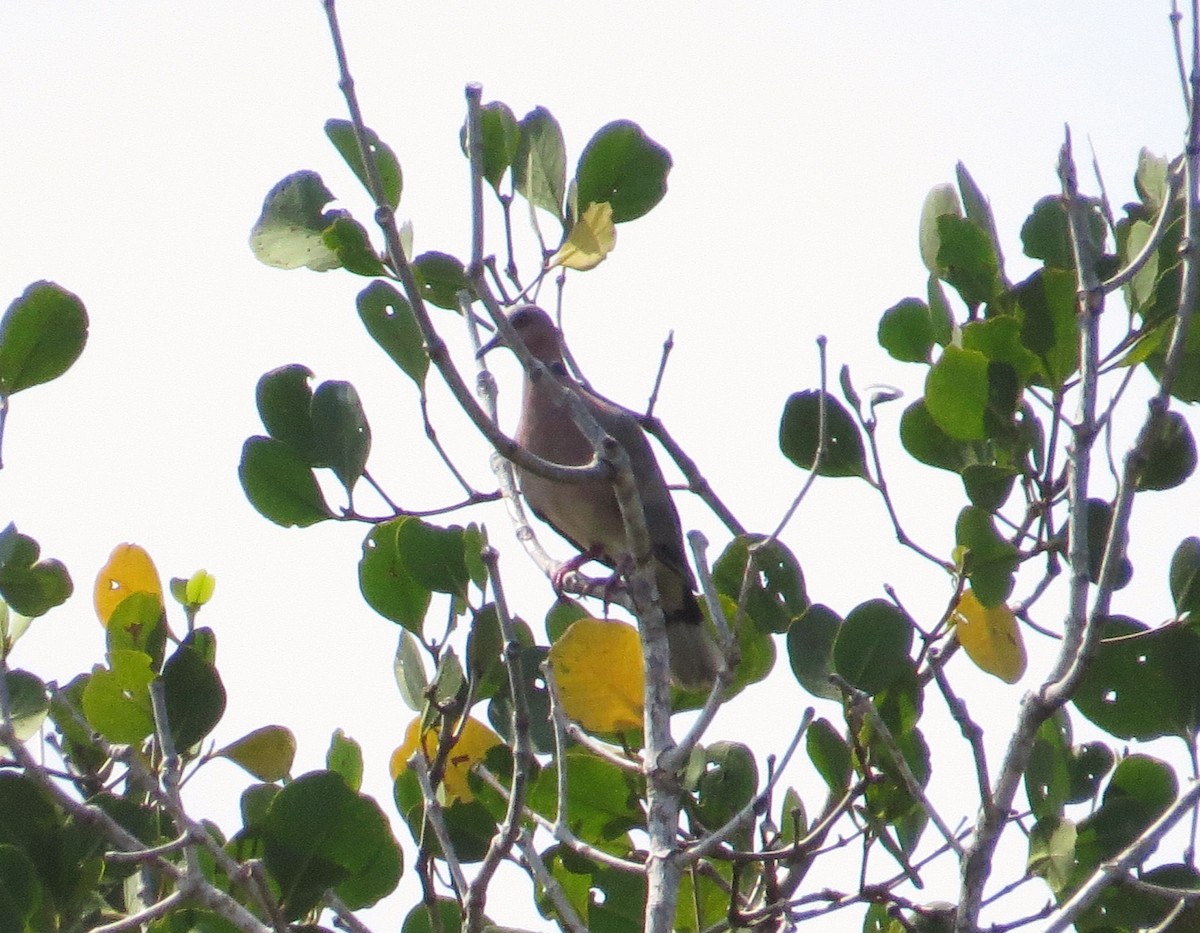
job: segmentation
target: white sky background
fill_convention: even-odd
[[[567,328],[574,352],[600,390],[635,407],[645,403],[667,330],[677,338],[658,412],[748,528],[771,528],[805,477],[779,454],[775,434],[787,394],[817,385],[815,335],[828,334],[831,378],[848,361],[858,386],[894,382],[916,397],[924,370],[891,362],[874,341],[879,313],[925,287],[915,234],[923,195],[964,161],[993,204],[1013,280],[1028,274],[1017,233],[1035,199],[1058,189],[1053,164],[1069,120],[1087,191],[1091,138],[1115,209],[1130,198],[1137,149],[1176,154],[1182,143],[1183,114],[1164,2],[865,3],[396,3],[343,1],[340,14],[367,121],[397,151],[406,175],[401,215],[414,221],[417,247],[468,255],[467,167],[457,144],[468,80],[521,115],[542,103],[562,122],[571,168],[591,133],[614,118],[632,118],[674,155],[669,195],[649,216],[620,228],[617,251],[599,268],[568,283]],[[346,273],[276,272],[255,262],[245,242],[268,188],[294,169],[314,169],[364,224],[371,220],[367,198],[321,131],[326,118],[345,116],[319,2],[173,4],[115,1],[6,4],[0,15],[0,257],[0,302],[7,304],[31,282],[46,277],[81,295],[92,319],[89,346],[67,377],[13,399],[0,476],[0,522],[11,520],[72,570],[76,597],[34,625],[13,663],[62,681],[102,659],[104,638],[89,602],[92,580],[115,543],[134,540],[150,550],[164,579],[205,567],[218,577],[217,595],[200,620],[216,630],[229,709],[213,738],[222,744],[270,721],[290,725],[301,739],[295,774],[322,766],[330,733],[339,726],[364,745],[368,780],[411,857],[408,833],[394,813],[385,763],[410,715],[395,690],[390,666],[398,629],[363,604],[355,580],[362,525],[279,530],[251,510],[235,476],[242,441],[260,431],[254,385],[264,371],[294,361],[359,388],[375,435],[370,470],[404,507],[429,508],[458,498],[422,437],[413,389],[360,327],[352,300],[367,281]],[[785,537],[804,566],[810,597],[844,613],[891,583],[920,622],[930,623],[945,606],[945,578],[895,544],[881,503],[862,482],[820,481]],[[1169,614],[1165,562],[1181,537],[1200,532],[1195,486],[1140,498],[1132,532],[1137,577],[1115,607],[1153,623]],[[961,491],[955,476],[906,466],[894,438],[903,403],[884,410],[894,494],[909,531],[932,551],[949,554]],[[782,654],[776,678],[727,710],[712,735],[780,752],[809,697],[793,681]],[[498,504],[456,518],[488,522],[518,608],[536,627],[551,597],[512,538]],[[480,488],[492,488],[485,447],[430,374],[439,434]],[[1010,688],[955,661],[950,673],[1004,725],[1054,647],[1033,635],[1030,677]],[[192,783],[191,805],[232,832],[245,774],[218,761]],[[400,893],[365,918],[386,930],[416,901],[415,881],[407,869]],[[725,533],[687,497],[680,500],[685,526],[705,528],[719,553]],[[507,359],[497,364],[510,428],[519,372]],[[448,311],[437,316],[463,367],[469,367],[465,337]],[[957,746],[932,695],[925,727],[937,755],[940,734]],[[811,810],[822,802],[820,783],[801,769],[796,779]],[[935,780],[950,791],[970,773],[947,768]],[[953,897],[953,876],[931,886],[929,897]]]

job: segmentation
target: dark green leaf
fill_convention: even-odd
[[[1176,611],[1179,616],[1190,612],[1193,622],[1200,621],[1200,538],[1194,537],[1183,539],[1172,556],[1169,574],[1169,584]]]
[[[974,506],[968,506],[961,511],[956,522],[956,544],[965,551],[961,559],[963,571],[970,581],[973,590],[983,607],[993,607],[1005,601],[1012,591],[1014,580],[1013,576],[1018,560],[1018,550],[999,535],[989,512]]]
[[[50,710],[49,692],[45,684],[37,676],[22,670],[10,670],[4,675],[7,688],[11,725],[18,740],[24,742],[36,735],[44,722]]]
[[[431,590],[416,581],[405,566],[397,534],[405,523],[418,519],[402,517],[374,527],[364,540],[362,557],[359,563],[359,586],[365,600],[375,611],[420,637],[425,613],[431,601]]]
[[[1099,584],[1103,558],[1108,542],[1112,517],[1112,506],[1101,500],[1092,498],[1087,501],[1087,519],[1089,578],[1092,583]],[[1124,588],[1132,577],[1133,569],[1128,557],[1122,556],[1116,568],[1113,583],[1114,590]],[[1127,541],[1122,539],[1117,553],[1124,554]]]
[[[1082,868],[1089,872],[1102,861],[1114,856],[1137,838],[1174,800],[1179,785],[1173,771],[1165,762],[1145,755],[1129,755],[1118,764],[1105,791],[1101,807],[1079,824],[1076,846],[1076,856]]]
[[[833,669],[832,650],[843,619],[823,604],[814,604],[790,626],[787,632],[787,651],[794,675],[803,688],[815,696],[827,699],[840,699],[840,692],[828,681]]]
[[[197,744],[208,735],[221,719],[226,705],[226,693],[216,668],[203,657],[201,653],[185,643],[178,648],[164,666],[163,675],[168,722],[177,748],[181,752]]]
[[[987,357],[977,351],[947,345],[939,359],[930,369],[925,384],[925,408],[936,424],[950,437],[957,440],[979,440],[986,436],[984,415],[989,403],[989,378]]]
[[[706,767],[698,782],[697,791],[698,814],[702,823],[710,830],[719,829],[753,799],[757,791],[758,774],[753,752],[746,746],[738,742],[720,741],[708,746],[705,750]],[[740,832],[748,836],[749,828],[748,823]]]
[[[937,218],[940,243],[937,254],[938,275],[954,287],[969,306],[976,306],[990,300],[1000,292],[999,260],[987,233],[971,220],[946,214]]]
[[[396,546],[407,571],[418,584],[432,591],[465,596],[470,580],[466,566],[463,527],[455,525],[444,528],[414,518],[399,524],[396,533]]]
[[[962,349],[980,351],[992,363],[1004,363],[1012,368],[1022,383],[1026,383],[1041,370],[1041,361],[1021,343],[1021,323],[1014,315],[1004,314],[966,324],[962,329]]]
[[[349,737],[340,729],[336,729],[332,736],[326,758],[326,766],[328,770],[341,776],[350,790],[357,792],[361,789],[363,773],[363,759],[361,747],[358,742]]]
[[[300,364],[289,364],[275,369],[265,374],[259,379],[256,389],[256,404],[262,422],[271,437],[284,443],[308,464],[313,462],[312,391],[308,381],[314,376],[309,368]]]
[[[1052,195],[1039,200],[1021,228],[1021,237],[1025,254],[1031,258],[1043,261],[1049,267],[1072,271],[1075,265],[1070,240],[1066,211],[1060,196]],[[1098,257],[1101,253],[1105,232],[1105,221],[1094,199],[1083,198],[1083,207],[1086,212],[1087,231],[1091,239],[1090,244],[1091,254]]]
[[[977,449],[980,445],[954,439],[940,427],[930,414],[925,399],[920,399],[909,406],[901,416],[900,437],[905,450],[917,460],[928,465],[953,472],[960,472],[967,467],[980,461],[982,453]]]
[[[850,748],[846,741],[826,719],[822,718],[811,723],[805,737],[808,756],[834,797],[840,797],[848,790],[851,774],[851,757]]]
[[[514,183],[516,190],[532,204],[549,212],[563,223],[563,205],[566,189],[566,156],[561,127],[545,107],[537,107],[521,120],[519,126],[520,138],[513,164]]]
[[[88,336],[88,316],[81,299],[52,282],[42,281],[28,286],[21,296],[11,303],[0,320],[0,398],[10,396],[27,388],[53,380],[66,372],[82,353]]]
[[[1081,803],[1094,799],[1098,792],[1100,783],[1112,768],[1115,761],[1115,755],[1110,748],[1098,741],[1084,744],[1073,749],[1069,764],[1070,790],[1067,803]]]
[[[411,307],[406,298],[386,281],[374,281],[357,296],[358,313],[369,334],[407,376],[422,387],[429,367],[429,358],[424,345],[424,340]]]
[[[14,524],[10,523],[0,533],[0,595],[13,611],[30,618],[40,616],[66,601],[73,592],[73,583],[64,565],[58,559],[39,560],[40,548],[35,540],[18,532]]]
[[[482,140],[482,176],[498,193],[501,180],[516,156],[521,137],[521,131],[513,113],[507,105],[496,100],[482,105],[480,109],[480,128]],[[465,155],[470,156],[467,146],[467,127],[465,123],[460,132],[460,144]]]
[[[576,175],[578,205],[581,216],[592,203],[608,202],[612,208],[614,224],[639,218],[651,210],[666,195],[667,177],[673,162],[668,151],[646,135],[638,124],[625,120],[618,120],[608,124],[595,134],[585,148],[578,163]]]
[[[330,380],[321,384],[314,393],[312,403],[313,465],[331,467],[349,494],[363,473],[370,452],[371,432],[357,392],[350,382]]]
[[[323,232],[339,217],[346,216],[344,211],[323,211],[324,206],[334,199],[317,173],[305,170],[293,174],[280,181],[266,196],[261,214],[251,231],[250,246],[256,258],[268,266],[285,269],[306,267],[315,271],[326,271],[340,267],[339,257],[324,243]]]
[[[326,247],[335,254],[341,266],[352,273],[364,276],[375,276],[383,274],[384,267],[364,227],[347,214],[336,218],[322,233],[322,241]]]
[[[332,887],[352,910],[369,906],[391,892],[399,881],[402,863],[400,850],[389,831],[387,819],[374,801],[351,790],[339,774],[327,771],[309,773],[288,784],[274,796],[262,825],[266,866],[280,886],[284,915],[293,920],[304,915],[318,903],[326,890]]]
[[[463,914],[458,902],[451,898],[436,898],[434,910],[437,914],[436,923],[428,904],[420,903],[409,911],[402,924],[401,933],[460,933],[462,928]]]
[[[540,665],[547,659],[548,649],[540,645],[520,649],[518,656],[524,678],[522,685],[530,712],[530,736],[536,753],[549,754],[555,749],[555,738],[551,724],[549,696],[540,673]],[[513,705],[510,689],[506,681],[501,690],[488,705],[488,719],[493,728],[510,745],[513,741],[512,725]]]
[[[1182,484],[1194,472],[1197,461],[1196,443],[1187,422],[1179,412],[1168,411],[1152,420],[1150,429],[1139,444],[1138,455],[1143,461],[1136,480],[1136,487],[1139,491],[1171,489]]]
[[[306,526],[334,517],[325,501],[309,464],[284,443],[272,438],[256,436],[245,441],[239,466],[239,477],[248,499],[258,512],[273,522],[282,526]]]
[[[834,670],[852,685],[869,694],[875,694],[885,689],[912,664],[909,657],[914,631],[912,621],[904,612],[891,603],[881,599],[874,599],[861,604],[852,610],[841,625],[834,643],[832,655]]]
[[[1064,712],[1060,710],[1041,724],[1033,741],[1024,778],[1026,793],[1033,813],[1039,820],[1060,815],[1070,795],[1071,730],[1069,721]]]
[[[29,924],[41,904],[43,897],[43,887],[37,876],[37,870],[33,863],[22,850],[10,845],[0,844],[0,929],[9,930],[19,933],[32,928]]]
[[[1192,326],[1188,331],[1184,344],[1184,349],[1175,378],[1170,387],[1170,394],[1175,398],[1186,403],[1200,402],[1200,327]],[[1160,383],[1166,368],[1166,356],[1169,344],[1165,338],[1171,335],[1173,322],[1167,322],[1162,328],[1164,340],[1151,350],[1145,360],[1146,366]]]
[[[779,441],[781,451],[794,463],[804,469],[812,469],[819,445],[821,410],[824,406],[825,428],[825,444],[817,471],[819,475],[834,477],[843,476],[866,477],[867,473],[864,449],[858,427],[847,410],[831,395],[814,389],[792,394],[787,400],[780,424]]]
[[[1007,468],[982,464],[965,466],[961,473],[965,490],[973,506],[989,512],[996,512],[1007,500],[1014,486],[1016,474],[1013,470]]]
[[[1014,288],[1013,295],[1018,304],[1021,323],[1020,340],[1024,347],[1037,356],[1041,363],[1039,379],[1054,388],[1060,388],[1079,368],[1079,344],[1074,273],[1059,269],[1047,268],[1037,272]]]
[[[412,268],[423,299],[439,307],[449,310],[459,310],[458,292],[462,289],[472,293],[463,264],[452,255],[435,251],[429,251],[418,256],[412,263]]]
[[[403,184],[401,168],[392,149],[369,128],[364,127],[364,139],[369,155],[373,158],[383,189],[380,193],[387,204],[394,209],[400,202]],[[327,120],[324,128],[327,136],[370,194],[370,187],[362,156],[362,150],[355,135],[353,125],[350,121],[339,119]]]
[[[762,633],[781,633],[787,631],[792,622],[806,610],[808,603],[802,570],[796,558],[786,546],[775,540],[769,546],[760,546],[763,535],[741,535],[733,540],[720,557],[713,568],[713,580],[719,592],[736,604],[741,600],[743,580],[752,547],[754,564],[745,605],[749,617]]]
[[[1083,715],[1109,733],[1121,738],[1144,741],[1166,735],[1177,735],[1189,740],[1200,727],[1200,683],[1194,673],[1200,669],[1200,636],[1190,629],[1171,627],[1151,631],[1141,622],[1122,616],[1115,616],[1105,621],[1101,630],[1102,640],[1074,698],[1074,703]]]
[[[893,358],[906,362],[927,362],[934,342],[934,329],[928,305],[919,299],[906,298],[883,313],[878,328],[878,342]]]

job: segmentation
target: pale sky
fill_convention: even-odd
[[[788,393],[817,385],[815,336],[829,336],[830,375],[849,362],[857,385],[886,382],[919,396],[923,369],[892,362],[874,342],[879,313],[925,286],[915,236],[923,197],[963,160],[992,203],[1014,280],[1027,273],[1017,233],[1034,200],[1057,189],[1053,163],[1069,121],[1087,192],[1094,192],[1089,139],[1115,209],[1130,198],[1138,148],[1174,155],[1182,145],[1183,113],[1164,1],[1036,0],[985,5],[916,0],[906,3],[411,3],[344,0],[339,9],[367,122],[397,151],[406,178],[400,216],[414,223],[416,247],[468,255],[468,173],[457,142],[468,80],[521,115],[540,103],[554,112],[565,132],[570,168],[593,131],[617,117],[635,120],[675,158],[667,197],[649,216],[620,228],[617,250],[601,267],[568,283],[566,324],[574,353],[600,390],[635,407],[644,404],[668,329],[677,341],[658,411],[747,528],[772,528],[805,477],[777,452],[778,419]],[[326,118],[345,116],[320,3],[285,0],[184,4],[64,1],[6,5],[0,13],[0,164],[6,222],[0,226],[0,300],[5,306],[32,281],[49,278],[81,296],[92,318],[89,346],[67,377],[13,398],[0,473],[0,525],[11,520],[72,570],[76,597],[34,625],[13,663],[62,681],[103,658],[103,634],[90,605],[91,583],[115,543],[132,540],[149,549],[165,579],[204,567],[217,576],[217,595],[200,620],[214,628],[230,707],[213,737],[220,745],[270,721],[291,726],[301,741],[294,774],[321,767],[331,731],[339,727],[364,745],[368,781],[411,859],[410,839],[393,806],[386,762],[411,714],[397,696],[390,665],[398,629],[361,602],[355,577],[363,526],[277,529],[247,504],[235,475],[242,441],[260,431],[253,390],[261,373],[293,361],[358,386],[375,434],[370,469],[406,507],[433,508],[458,495],[422,438],[413,388],[362,331],[352,300],[367,281],[346,273],[279,272],[258,264],[245,243],[267,189],[292,170],[313,169],[364,224],[371,206],[321,130]],[[881,502],[862,482],[819,481],[784,538],[803,564],[810,597],[844,613],[892,583],[913,614],[936,619],[948,595],[944,577],[895,545]],[[1132,543],[1139,574],[1117,607],[1152,623],[1169,613],[1165,561],[1181,537],[1199,533],[1196,486],[1139,498]],[[903,402],[883,415],[895,497],[908,528],[926,547],[949,556],[960,495],[955,476],[907,466],[894,438]],[[709,739],[750,737],[759,752],[780,751],[805,706],[836,719],[837,707],[811,699],[794,683],[781,648],[776,677],[724,712]],[[514,542],[501,506],[455,517],[486,522],[519,609],[537,630],[551,593]],[[490,487],[486,449],[431,373],[435,423],[458,463],[482,489]],[[1011,688],[956,661],[950,672],[1004,724],[1054,649],[1031,637],[1031,675]],[[234,831],[238,793],[250,777],[217,761],[190,785],[192,810]],[[417,899],[408,868],[399,893],[363,918],[388,930]],[[692,499],[679,498],[685,526],[704,528],[718,554],[728,538]],[[497,363],[509,428],[519,379],[515,363]],[[447,312],[437,318],[462,367],[470,367],[465,336]],[[927,737],[955,741],[931,696]],[[812,810],[823,788],[800,767],[794,779]],[[934,784],[954,795],[955,774],[943,770]],[[565,558],[567,546],[547,531],[545,544]],[[953,875],[929,893],[952,899]],[[499,922],[537,923],[496,909]]]

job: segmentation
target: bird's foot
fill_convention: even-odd
[[[551,574],[551,582],[555,593],[561,598],[564,594],[565,579],[568,574],[578,571],[582,566],[600,556],[601,550],[594,546],[557,565]]]

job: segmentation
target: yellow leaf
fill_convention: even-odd
[[[640,638],[635,627],[622,622],[585,618],[572,623],[550,650],[549,659],[566,715],[589,731],[610,732],[643,727],[644,672]]]
[[[135,593],[150,593],[162,601],[162,588],[156,568],[148,553],[138,545],[126,543],[116,546],[97,577],[94,589],[94,603],[97,614],[102,624],[107,625],[116,607],[127,597]]]
[[[952,615],[958,640],[970,657],[979,668],[1009,683],[1015,683],[1025,674],[1027,659],[1022,637],[1015,617],[1006,605],[1002,604],[989,608],[983,606],[970,588],[960,598]]]
[[[615,247],[616,231],[612,218],[612,208],[608,202],[598,202],[590,205],[572,228],[566,241],[547,263],[549,269],[559,265],[580,271],[586,271],[596,267]]]
[[[488,751],[502,742],[499,736],[489,728],[476,720],[468,718],[461,735],[450,751],[447,761],[443,781],[447,803],[472,801],[474,797],[467,782],[467,775],[471,768],[483,760]],[[393,753],[390,762],[390,769],[393,781],[407,769],[409,760],[417,747],[420,722],[419,717],[412,721],[406,729],[404,741]],[[425,730],[421,742],[423,754],[430,763],[436,756],[438,748],[438,730],[430,728]]]
[[[214,753],[231,760],[262,781],[272,782],[279,781],[290,773],[296,750],[296,741],[293,733],[285,727],[273,725],[259,728]]]

